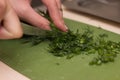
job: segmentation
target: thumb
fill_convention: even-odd
[[[18,38],[22,36],[22,30],[19,20],[17,16],[8,3],[9,2],[6,2],[7,8],[6,6],[5,12],[3,18],[1,18],[2,24],[1,22],[0,31],[0,39],[7,39]]]

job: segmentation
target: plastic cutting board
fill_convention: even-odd
[[[44,42],[36,46],[31,46],[31,44],[22,44],[22,40],[20,39],[16,39],[18,40],[0,40],[0,60],[7,64],[14,69],[28,77],[32,80],[120,80],[120,56],[119,54],[114,63],[109,63],[104,65],[98,66],[92,66],[88,65],[89,61],[92,59],[92,55],[82,55],[76,56],[69,60],[63,57],[62,58],[56,57],[49,53],[48,53],[47,49],[48,47],[48,43],[46,42]],[[120,41],[120,35],[94,27],[94,26],[89,25],[74,21],[73,20],[65,19],[65,21],[67,25],[71,30],[75,31],[79,28],[80,32],[84,30],[87,26],[88,28],[94,31],[95,35],[97,35],[100,33],[105,33],[109,35],[109,39],[113,41]],[[25,27],[32,31],[33,32],[30,27]],[[23,25],[26,26],[28,25]]]

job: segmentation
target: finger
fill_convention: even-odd
[[[63,17],[62,7],[61,4],[61,0],[56,0],[57,5],[59,9],[60,15],[60,17]]]
[[[5,12],[6,6],[6,4],[4,0],[0,0],[0,23],[3,18]]]
[[[12,10],[8,10],[8,12],[7,10],[3,19],[3,23],[0,28],[0,39],[7,39],[20,38],[21,37],[23,33],[22,34],[22,29],[18,18],[14,11]]]
[[[63,19],[60,15],[59,9],[57,4],[56,0],[50,0],[52,1],[48,0],[42,0],[42,2],[46,5],[50,15],[53,21],[56,26],[57,27],[61,30],[66,32],[67,30],[67,28],[64,23]]]
[[[28,0],[29,4],[31,4],[32,0]]]
[[[38,14],[38,13],[34,11],[32,7],[30,5],[26,5],[26,9],[24,10],[22,11],[24,12],[20,12],[19,15],[23,20],[39,28],[46,30],[51,30],[50,26],[49,25],[49,21],[43,17]]]

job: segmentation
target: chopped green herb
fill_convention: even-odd
[[[92,59],[94,60],[91,60],[89,64],[92,65],[99,65],[110,62],[114,62],[115,59],[118,53],[119,55],[120,51],[120,42],[115,42],[104,39],[108,37],[109,36],[105,34],[101,34],[95,38],[93,34],[93,30],[92,32],[89,28],[84,31],[85,32],[80,33],[78,29],[76,32],[74,32],[70,30],[67,32],[63,32],[55,28],[55,26],[52,22],[50,18],[48,13],[46,14],[42,12],[42,15],[47,18],[47,19],[51,21],[51,25],[50,26],[54,29],[51,31],[45,31],[45,33],[42,37],[42,35],[28,35],[24,34],[23,39],[24,39],[24,43],[31,42],[33,46],[40,44],[40,43],[45,41],[49,41],[49,49],[48,51],[55,56],[62,57],[66,56],[67,59],[71,59],[73,57],[77,55],[83,54],[87,55],[92,54],[98,55]]]
[[[59,66],[60,64],[61,63],[57,63],[55,64]]]

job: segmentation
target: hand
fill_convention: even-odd
[[[18,18],[16,14],[12,8],[11,7],[9,2],[7,1],[9,0],[0,0],[0,39],[7,39],[18,38],[22,36],[22,31],[20,23]]]
[[[30,4],[31,2],[31,0],[9,0],[13,8],[16,12],[19,17],[23,20],[37,27],[41,28],[45,30],[51,30],[50,25],[49,27],[50,22],[46,19],[44,18],[34,11]],[[62,1],[58,0],[41,0],[45,5],[47,8],[53,21],[56,26],[57,27],[61,30],[63,31],[67,31],[67,28],[64,23],[61,10],[61,4],[60,2]]]

